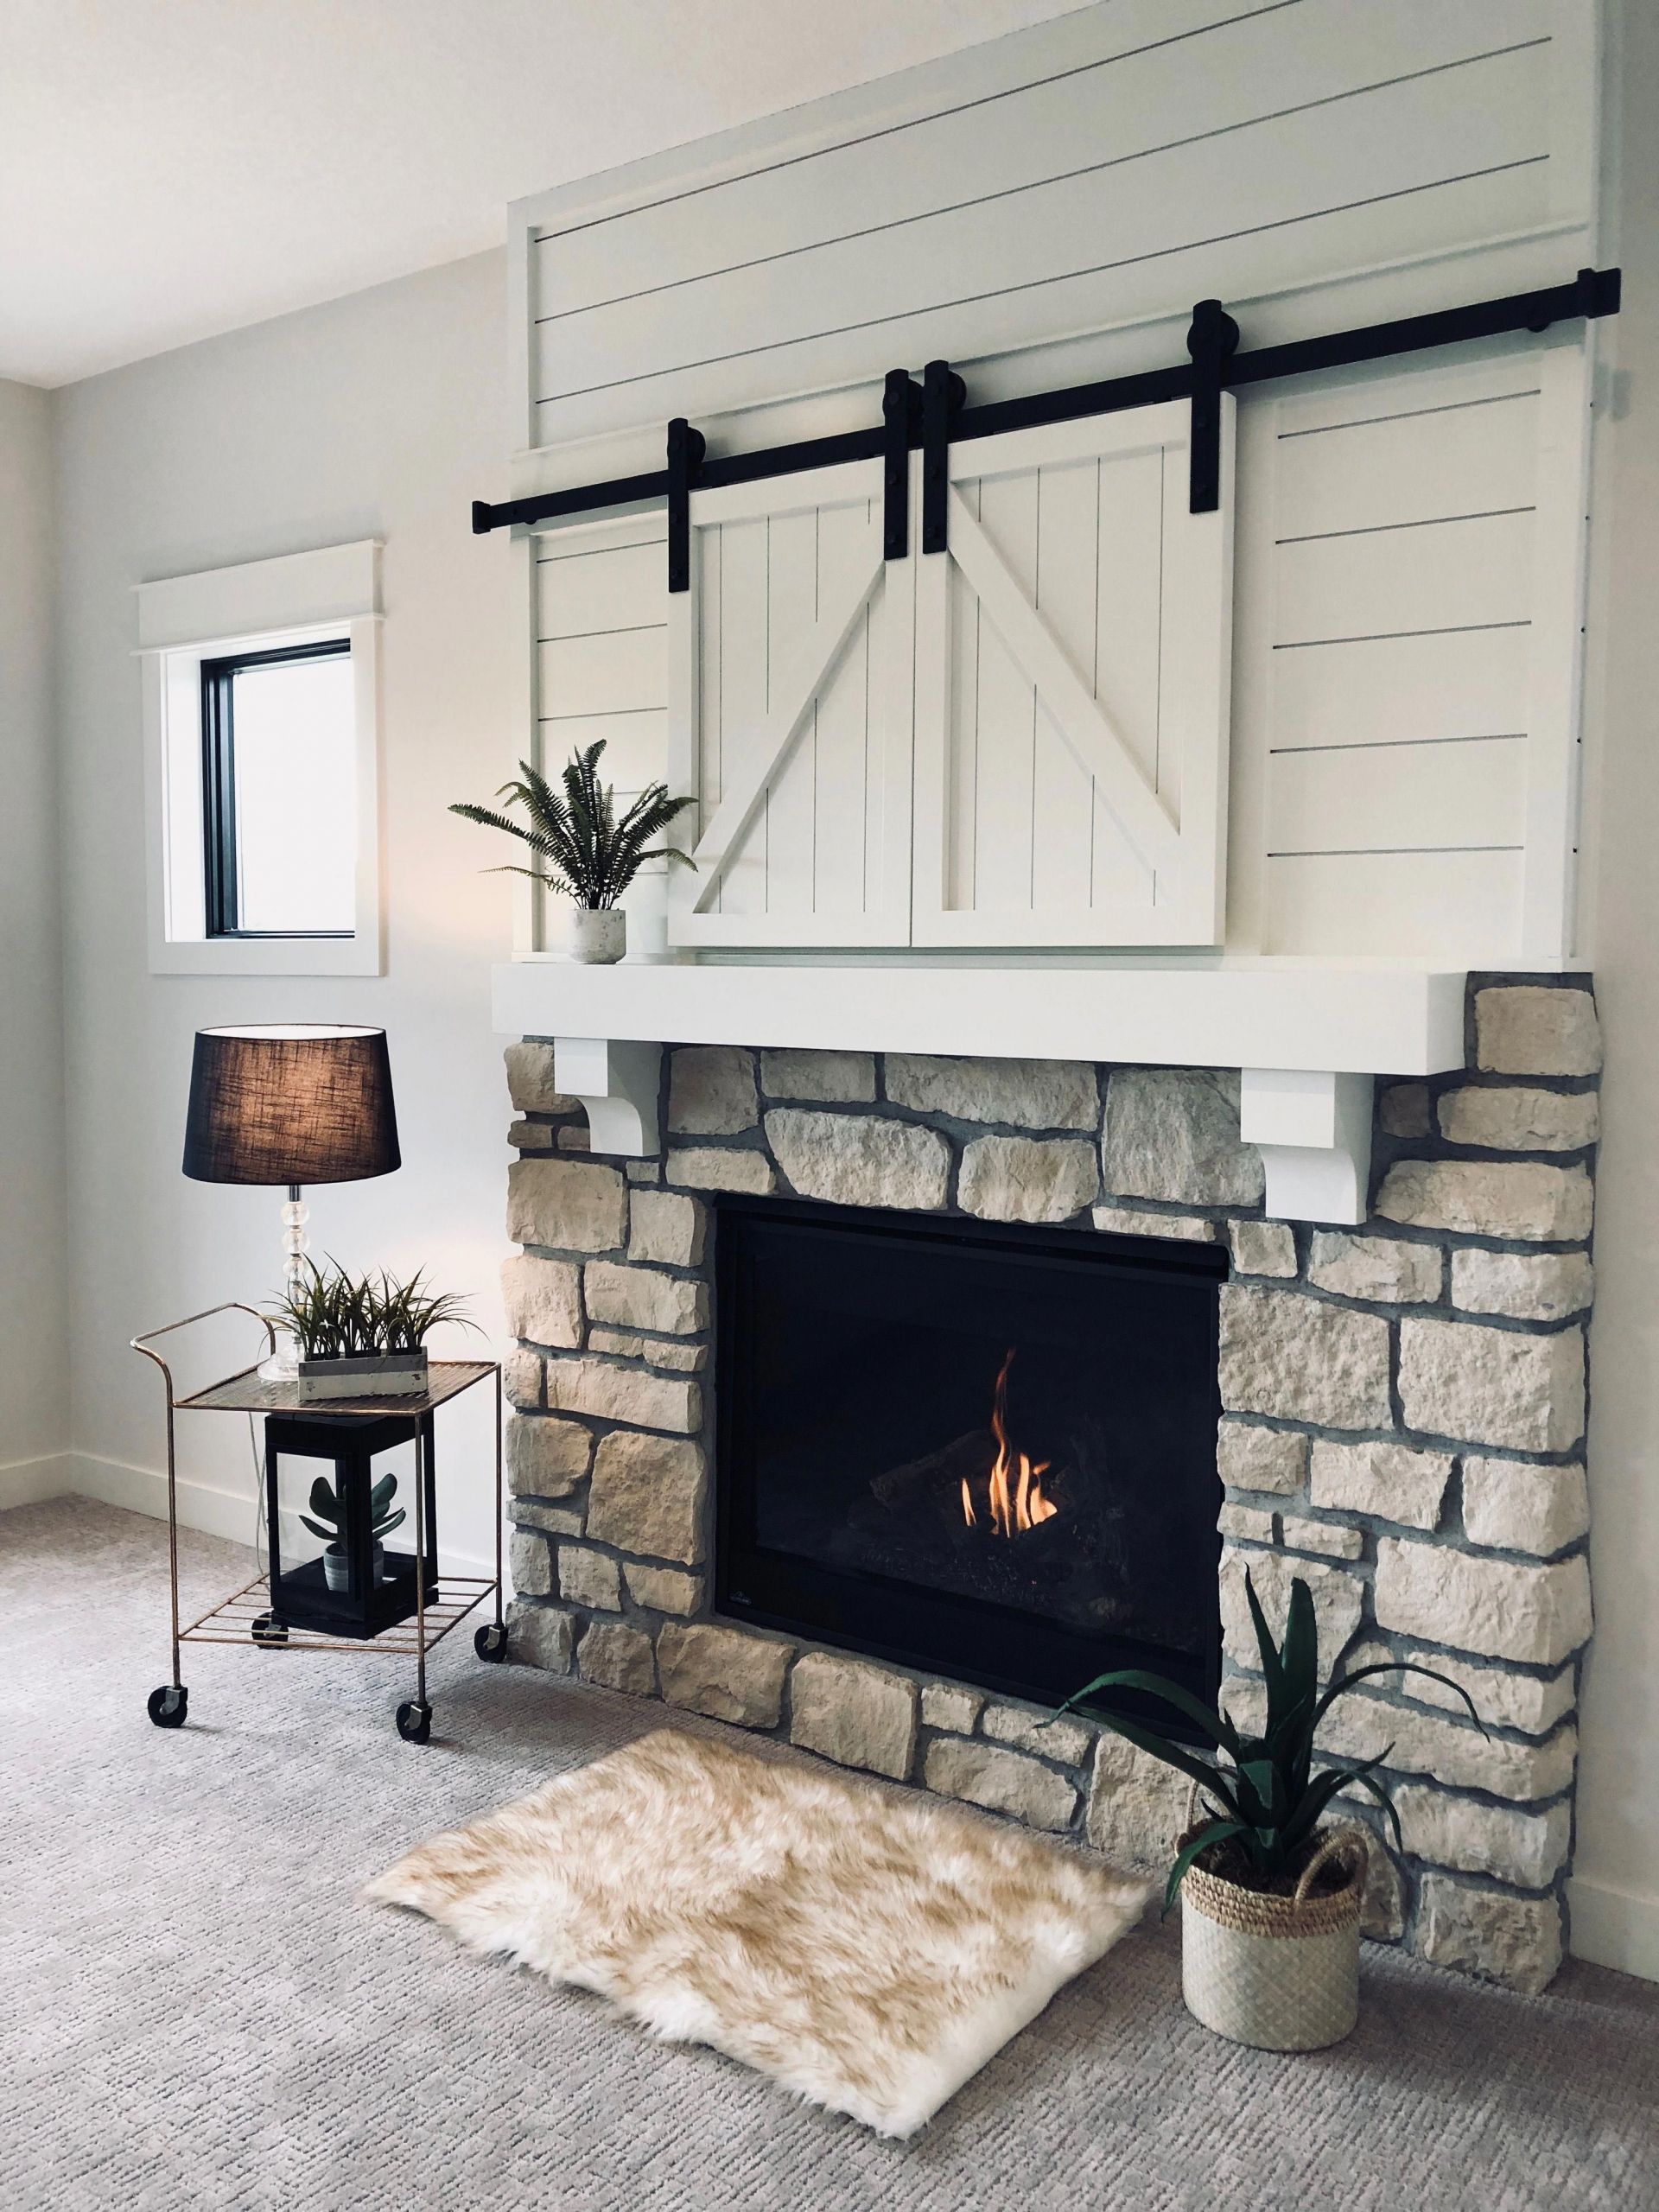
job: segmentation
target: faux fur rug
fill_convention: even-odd
[[[370,1899],[415,1908],[452,1929],[464,1944],[601,1993],[666,2040],[705,2043],[766,2073],[800,2095],[896,2137],[918,2129],[1070,1980],[1102,1956],[1140,1916],[1147,1885],[1019,1829],[918,1797],[903,1799],[816,1768],[760,1758],[710,1739],[662,1730],[410,1853],[367,1887]]]

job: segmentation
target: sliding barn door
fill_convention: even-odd
[[[880,464],[870,462],[692,495],[691,589],[670,598],[670,759],[672,788],[696,795],[695,869],[674,869],[669,941],[680,946],[880,945],[908,942],[915,562],[882,563]]]
[[[918,558],[915,846],[912,942],[930,945],[1020,946],[1209,944],[1221,940],[1230,658],[1233,402],[1224,396],[1220,511],[1188,512],[1189,409],[1184,402],[952,446],[947,553]]]

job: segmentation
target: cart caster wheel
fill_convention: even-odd
[[[179,1728],[184,1724],[188,1714],[188,1688],[168,1684],[158,1688],[150,1694],[146,1705],[149,1716],[154,1725],[164,1728]]]
[[[396,1723],[399,1735],[406,1741],[425,1745],[429,1739],[432,1714],[431,1705],[413,1700],[402,1703],[397,1711]]]
[[[279,1646],[287,1643],[289,1632],[285,1624],[267,1612],[257,1617],[251,1624],[251,1637],[256,1644],[263,1646]]]
[[[499,1663],[506,1659],[508,1649],[508,1630],[503,1624],[486,1624],[477,1628],[474,1639],[475,1651],[480,1659],[491,1663]]]

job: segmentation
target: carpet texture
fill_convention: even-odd
[[[707,2044],[766,2074],[804,2098],[897,2139],[912,2135],[1071,1978],[1096,1961],[1141,1916],[1150,1885],[1014,1827],[912,1794],[904,1798],[823,1769],[766,1760],[719,1742],[664,1729],[411,1852],[365,1888],[367,1899],[413,1908],[451,1929],[470,1950],[499,1955],[555,1980],[595,1991],[664,2040]]]
[[[391,1726],[408,1662],[188,1649],[191,1721],[172,1734],[149,1725],[143,1699],[166,1675],[165,1527],[73,1499],[0,1514],[0,2199],[8,2212],[1651,2212],[1659,2200],[1659,1988],[1573,1963],[1542,1999],[1523,1999],[1364,1946],[1360,2025],[1344,2045],[1300,2058],[1245,2050],[1208,2036],[1180,2006],[1177,1932],[1152,1920],[1069,1985],[909,2143],[792,2101],[753,2071],[703,2050],[652,2044],[589,1993],[480,1967],[432,1923],[365,1910],[354,1893],[415,1838],[461,1822],[663,1726],[664,1710],[514,1667],[483,1667],[458,1637],[438,1654],[434,1742],[404,1745]],[[252,1572],[236,1547],[187,1536],[186,1591],[204,1606]],[[690,1733],[742,1744],[741,1732],[687,1719]]]

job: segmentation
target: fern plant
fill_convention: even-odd
[[[1316,1826],[1335,1796],[1353,1784],[1366,1789],[1388,1815],[1397,1847],[1403,1847],[1399,1821],[1390,1796],[1374,1771],[1386,1762],[1392,1746],[1352,1767],[1313,1770],[1315,1733],[1332,1704],[1367,1678],[1395,1672],[1421,1675],[1442,1684],[1460,1697],[1483,1734],[1487,1732],[1467,1692],[1441,1672],[1414,1662],[1384,1661],[1354,1669],[1319,1691],[1318,1629],[1310,1588],[1300,1577],[1292,1585],[1283,1643],[1275,1643],[1247,1570],[1245,1587],[1266,1687],[1265,1726],[1261,1735],[1246,1735],[1221,1711],[1160,1674],[1121,1669],[1100,1675],[1057,1708],[1054,1719],[1103,1690],[1130,1690],[1160,1700],[1184,1720],[1206,1747],[1195,1751],[1142,1722],[1109,1711],[1096,1715],[1109,1729],[1198,1784],[1206,1817],[1179,1849],[1167,1878],[1163,1910],[1169,1911],[1187,1871],[1201,1855],[1214,1850],[1221,1862],[1213,1870],[1257,1891],[1289,1890],[1315,1847]]]
[[[612,908],[646,861],[667,857],[693,865],[689,855],[673,846],[654,842],[691,801],[689,798],[673,798],[663,783],[648,785],[619,820],[612,787],[601,785],[597,767],[607,742],[602,739],[573,755],[561,772],[562,795],[527,761],[520,761],[520,776],[500,787],[496,798],[524,811],[522,822],[506,812],[467,803],[452,804],[449,811],[524,841],[536,858],[531,866],[506,865],[487,872],[517,872],[573,900],[578,906],[596,911]]]

